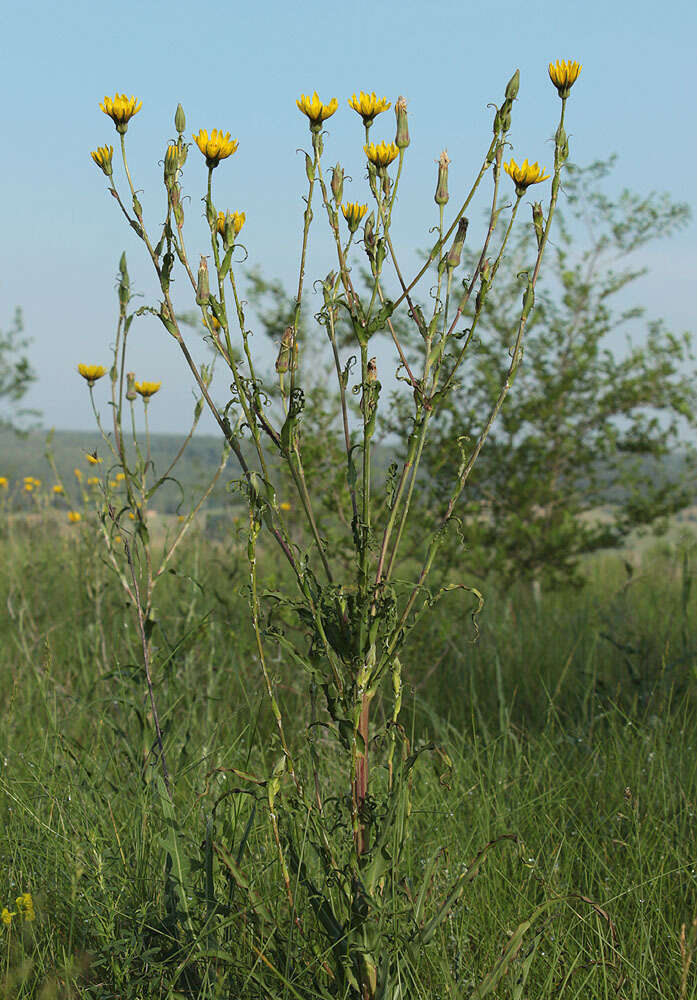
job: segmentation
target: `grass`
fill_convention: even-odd
[[[688,968],[697,903],[697,846],[693,835],[697,805],[697,705],[694,698],[695,608],[689,551],[665,544],[644,554],[630,572],[619,555],[601,555],[588,564],[588,587],[565,594],[497,593],[494,580],[488,584],[479,640],[473,645],[464,605],[443,603],[418,634],[404,665],[408,688],[403,718],[417,746],[432,742],[449,754],[423,753],[414,778],[413,824],[405,855],[404,892],[412,892],[428,869],[434,900],[493,842],[459,903],[415,962],[404,963],[404,997],[468,997],[496,963],[519,927],[544,905],[507,974],[489,995],[507,998],[684,998],[697,996],[694,967]],[[275,849],[262,804],[232,791],[240,784],[230,768],[261,775],[270,772],[277,753],[246,612],[243,558],[193,536],[159,598],[156,683],[175,795],[177,826],[194,936],[187,939],[165,863],[171,829],[164,823],[134,620],[86,534],[58,534],[39,521],[0,539],[0,600],[8,612],[0,626],[0,813],[1,908],[25,890],[34,894],[37,922],[1,931],[1,997],[320,997],[315,973],[321,964],[321,946],[298,943],[292,966],[275,965],[273,940],[260,952],[243,902],[214,843],[239,863],[276,921],[288,921]],[[302,680],[280,654],[272,665],[294,744],[302,745],[308,712]],[[186,961],[195,939],[197,961]],[[301,917],[309,905],[298,892]]]

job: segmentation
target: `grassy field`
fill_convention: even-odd
[[[464,869],[478,872],[429,947],[404,969],[404,997],[470,997],[526,921],[536,918],[507,974],[490,995],[515,1000],[563,997],[685,998],[697,996],[696,968],[690,964],[697,934],[697,702],[695,695],[696,594],[691,586],[696,555],[690,535],[645,548],[629,562],[620,554],[601,555],[588,564],[586,588],[536,596],[527,588],[501,594],[490,580],[477,643],[465,612],[445,604],[421,627],[404,662],[407,691],[402,719],[415,747],[433,742],[451,758],[425,754],[413,782],[413,822],[400,874],[406,894],[433,860],[431,894],[441,894]],[[152,731],[133,617],[85,524],[70,533],[47,517],[13,521],[0,537],[2,624],[0,651],[0,853],[3,874],[1,906],[13,911],[19,893],[32,893],[37,920],[15,916],[1,931],[0,996],[125,998],[178,997],[320,997],[315,972],[322,955],[299,938],[292,963],[281,969],[250,932],[249,915],[222,858],[235,858],[275,920],[288,922],[275,849],[265,813],[252,796],[235,794],[234,769],[259,774],[271,771],[277,751],[245,601],[246,563],[231,524],[225,547],[193,532],[157,601],[155,684],[173,781],[176,828],[187,869],[191,924],[187,935],[173,907],[166,861],[171,830],[158,789]],[[280,652],[271,666],[293,743],[302,745],[309,717],[302,680]],[[269,562],[264,573],[273,588],[275,567]]]

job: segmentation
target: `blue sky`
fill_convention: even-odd
[[[172,115],[179,100],[187,113],[187,132],[220,126],[239,139],[239,152],[216,171],[216,205],[248,213],[244,234],[251,264],[291,286],[296,279],[305,174],[297,147],[308,144],[307,123],[294,106],[296,96],[317,90],[324,101],[335,95],[341,103],[326,141],[325,162],[341,159],[353,180],[344,197],[365,201],[361,122],[345,103],[359,89],[408,99],[411,137],[397,224],[401,246],[424,248],[434,220],[435,161],[443,147],[450,153],[451,204],[470,181],[490,138],[490,101],[500,102],[507,79],[518,66],[522,83],[511,135],[514,156],[550,163],[559,100],[546,75],[549,60],[575,58],[584,64],[567,113],[573,160],[583,164],[618,152],[618,166],[607,190],[667,190],[674,199],[694,203],[695,118],[694,41],[697,34],[697,8],[684,0],[671,4],[668,18],[651,2],[451,2],[427,3],[404,0],[331,5],[327,2],[187,3],[178,0],[102,5],[75,0],[69,4],[31,3],[10,6],[4,13],[4,152],[0,255],[0,327],[7,327],[15,306],[22,306],[39,381],[27,402],[43,410],[45,426],[91,429],[88,400],[74,368],[77,361],[108,364],[115,314],[114,278],[120,251],[127,250],[133,284],[150,302],[155,291],[143,246],[125,226],[88,152],[107,142],[116,145],[112,124],[98,108],[98,100],[117,91],[140,96],[144,105],[128,131],[129,157],[148,223],[161,221],[164,205],[159,161],[173,132]],[[648,248],[640,260],[651,269],[636,293],[649,310],[679,330],[693,327],[693,286],[697,262],[695,223],[681,235]],[[141,378],[163,380],[163,390],[150,407],[153,430],[183,430],[191,399],[189,380],[174,344],[154,319],[134,327],[132,365]],[[193,260],[206,250],[206,228],[199,206],[205,180],[203,160],[193,147],[186,171],[188,241]],[[309,261],[309,278],[322,276],[331,266],[322,237]],[[393,139],[394,118],[391,110],[374,125],[375,137]]]

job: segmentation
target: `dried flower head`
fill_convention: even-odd
[[[514,182],[516,186],[516,192],[520,197],[530,185],[536,184],[548,179],[549,175],[544,173],[544,168],[539,166],[537,161],[533,164],[529,164],[526,158],[520,166],[516,164],[515,160],[512,157],[508,164],[504,163],[504,169]]]
[[[87,382],[90,387],[92,387],[96,381],[104,376],[107,370],[104,366],[98,365],[88,365],[80,363],[77,367],[78,372]]]
[[[127,130],[129,121],[142,107],[142,102],[133,96],[129,99],[126,94],[120,94],[116,93],[113,99],[105,96],[104,101],[99,106],[104,113],[111,117],[116,127],[117,132],[121,134],[125,134]]]
[[[312,98],[303,94],[296,102],[297,106],[301,112],[305,114],[309,119],[311,128],[316,128],[320,126],[322,122],[333,115],[337,109],[338,103],[337,98],[332,98],[328,104],[323,104],[319,99],[317,92],[315,91]]]
[[[379,168],[386,168],[399,154],[399,149],[395,143],[388,144],[383,141],[378,145],[371,143],[365,145],[364,150],[369,161]]]
[[[348,102],[349,106],[362,116],[364,125],[368,126],[373,122],[376,116],[391,107],[391,103],[384,97],[378,99],[375,92],[368,94],[361,91],[357,99],[355,92]]]
[[[582,66],[580,63],[573,61],[560,60],[555,63],[550,63],[548,68],[550,79],[557,89],[560,97],[564,99],[568,97],[571,88],[579,76]]]
[[[239,145],[238,141],[230,138],[230,132],[225,133],[217,129],[211,129],[210,137],[206,129],[201,129],[198,134],[193,135],[194,140],[202,153],[206,158],[206,164],[211,169],[215,168],[221,160],[235,153]]]
[[[111,176],[113,172],[112,168],[113,146],[105,146],[96,148],[97,150],[91,152],[91,156],[96,165],[101,169],[106,176]]]
[[[160,388],[162,383],[160,382],[152,382],[145,381],[141,382],[135,382],[135,391],[146,401],[150,399]]]

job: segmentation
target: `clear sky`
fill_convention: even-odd
[[[512,128],[513,155],[551,165],[559,101],[545,70],[550,59],[578,59],[584,67],[567,110],[572,159],[581,165],[618,152],[618,165],[609,189],[663,190],[694,205],[696,6],[687,0],[674,0],[667,9],[647,0],[587,0],[583,3],[558,2],[369,0],[337,5],[315,0],[216,3],[151,0],[105,5],[86,0],[29,3],[6,7],[3,17],[3,133],[0,263],[0,327],[7,327],[15,306],[21,305],[39,379],[27,402],[43,410],[45,426],[88,429],[93,426],[86,391],[75,371],[77,361],[108,364],[116,310],[114,280],[119,254],[126,248],[133,284],[151,302],[155,291],[144,247],[126,226],[88,153],[103,143],[117,144],[111,121],[98,109],[98,100],[117,91],[140,96],[144,106],[128,128],[129,156],[148,224],[162,221],[164,200],[159,161],[173,133],[172,116],[179,100],[187,114],[187,132],[219,126],[239,139],[239,151],[216,171],[218,207],[246,211],[244,238],[251,263],[290,286],[296,279],[305,174],[298,146],[308,146],[307,120],[296,110],[295,97],[317,89],[322,100],[340,99],[324,148],[327,165],[340,159],[354,179],[344,198],[366,201],[360,120],[345,102],[358,89],[408,99],[411,137],[398,211],[400,242],[415,248],[427,246],[434,215],[435,160],[444,147],[451,157],[451,205],[469,184],[490,139],[490,100],[500,103],[507,79],[518,66],[522,80]],[[652,270],[640,287],[641,302],[676,329],[694,328],[694,281],[697,270],[697,228],[694,223],[679,236],[651,247],[641,260]],[[163,380],[163,390],[150,407],[153,430],[182,430],[190,411],[191,387],[178,350],[156,320],[134,326],[132,365],[141,379]],[[204,161],[194,146],[186,170],[188,241],[193,260],[206,250],[206,227],[199,206],[205,180]],[[311,280],[328,271],[321,239],[308,269]],[[390,110],[374,126],[375,137],[393,139],[394,117]]]

